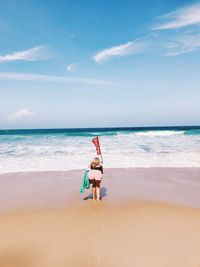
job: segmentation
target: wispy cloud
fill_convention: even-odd
[[[14,53],[1,56],[0,57],[0,63],[2,62],[19,61],[36,61],[45,59],[49,58],[45,50],[46,47],[44,46],[37,46],[32,48],[31,48],[27,50],[16,52],[14,52]]]
[[[97,63],[101,63],[106,61],[114,57],[118,57],[135,54],[143,52],[145,49],[145,44],[139,41],[130,41],[130,42],[109,48],[101,51],[96,54],[93,58]]]
[[[189,35],[184,34],[177,37],[173,40],[168,42],[165,46],[167,49],[168,50],[165,56],[175,56],[192,52],[196,51],[200,49],[200,34],[187,34]]]
[[[16,111],[8,117],[8,120],[11,122],[15,122],[28,120],[32,118],[32,117],[36,115],[36,113],[31,111],[27,108],[24,108],[20,109]]]
[[[76,78],[59,76],[41,75],[43,74],[28,73],[8,72],[0,72],[0,80],[13,80],[24,81],[43,82],[57,82],[68,83],[86,85],[113,85],[114,83],[112,81],[86,78]]]
[[[68,65],[66,69],[68,72],[72,72],[76,70],[76,65],[77,64],[73,63],[69,65]]]
[[[155,30],[175,29],[176,29],[191,25],[196,25],[200,24],[200,3],[199,3],[180,8],[165,15],[159,18],[164,21],[152,28]]]

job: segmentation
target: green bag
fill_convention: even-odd
[[[89,189],[90,187],[90,186],[88,175],[88,171],[89,173],[88,169],[87,172],[86,170],[84,176],[82,180],[82,184],[80,189],[80,193],[84,193],[85,189]]]

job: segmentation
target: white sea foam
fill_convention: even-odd
[[[124,133],[120,133],[117,135],[109,135],[100,137],[102,151],[105,163],[104,166],[116,168],[123,167],[200,167],[200,135],[185,135],[184,132],[170,131],[157,131],[157,133],[149,131],[148,132]],[[87,167],[90,161],[95,155],[95,148],[91,141],[93,137],[69,136],[55,134],[53,135],[28,135],[18,138],[15,136],[5,136],[0,138],[0,173],[32,171],[64,171],[74,169],[83,169]]]
[[[137,135],[144,136],[169,136],[176,135],[180,135],[184,134],[184,131],[174,131],[167,130],[163,131],[150,131],[138,132],[134,133]]]

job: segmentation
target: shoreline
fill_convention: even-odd
[[[110,168],[104,169],[104,175],[101,186],[102,202],[105,200],[113,204],[131,200],[135,201],[140,200],[161,203],[167,203],[182,206],[200,208],[200,168],[154,168]],[[88,202],[83,200],[85,197],[89,201],[91,190],[86,190],[84,194],[80,194],[79,191],[81,184],[84,170],[74,170],[65,172],[62,171],[58,172],[25,172],[0,174],[0,213],[8,210],[36,208],[62,207],[68,203],[75,203]]]

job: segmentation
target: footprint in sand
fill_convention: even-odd
[[[104,223],[99,223],[99,224],[102,228],[106,228],[106,224]]]
[[[93,245],[97,244],[97,236],[95,235],[94,234],[91,238],[91,242]]]
[[[102,261],[102,259],[100,255],[98,254],[93,254],[93,257],[95,261],[96,265],[96,266],[100,266]]]

